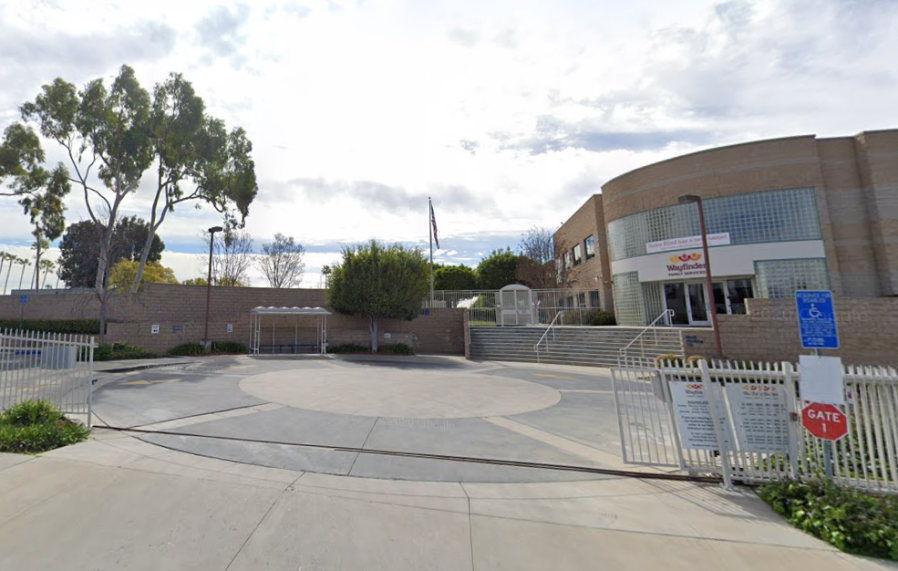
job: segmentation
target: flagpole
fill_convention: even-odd
[[[428,218],[429,238],[430,244],[430,307],[433,308],[434,304],[434,285],[433,262],[433,214],[431,197],[428,197],[428,203],[429,207]]]

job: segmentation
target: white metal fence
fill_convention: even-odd
[[[803,478],[822,474],[824,469],[823,444],[803,429],[800,420],[804,403],[798,391],[800,371],[790,363],[698,362],[695,367],[668,362],[658,366],[650,362],[630,360],[613,371],[613,384],[620,425],[621,444],[625,462],[678,467],[694,473],[720,475],[727,481],[761,482],[788,477]],[[878,367],[846,367],[844,373],[847,401],[840,409],[847,417],[849,433],[832,446],[833,478],[841,484],[882,492],[898,492],[898,374],[894,369]]]
[[[590,325],[592,314],[601,308],[601,290],[565,289],[553,289],[545,290],[533,289],[531,302],[535,324],[549,324],[561,313],[556,323],[560,325]],[[425,300],[424,308],[467,308],[471,326],[494,326],[501,321],[501,311],[503,300],[499,290],[439,290],[434,292],[434,301]]]
[[[92,411],[92,386],[94,339],[86,336],[27,331],[0,330],[0,410],[5,410],[18,403],[28,400],[47,400],[67,414],[86,415],[86,422],[90,427]]]

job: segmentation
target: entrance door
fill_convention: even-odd
[[[707,297],[705,290],[705,285],[700,283],[687,283],[688,291],[688,297],[690,312],[690,325],[706,325],[710,324],[710,317],[708,311]]]
[[[705,326],[710,324],[707,299],[704,284],[700,283],[690,283],[677,282],[663,284],[663,289],[665,309],[673,311],[672,325],[688,325]]]

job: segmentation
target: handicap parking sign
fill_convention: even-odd
[[[801,338],[802,348],[819,349],[835,349],[839,347],[839,343],[832,297],[832,292],[824,290],[819,291],[796,291],[796,306]]]

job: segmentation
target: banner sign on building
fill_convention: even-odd
[[[652,242],[646,243],[646,252],[650,254],[655,253],[674,250],[697,248],[701,248],[702,244],[701,235]],[[707,235],[709,247],[714,246],[722,246],[731,244],[729,233],[716,233]]]
[[[704,277],[706,273],[706,265],[701,252],[685,252],[681,254],[674,254],[664,261],[666,271],[665,275],[669,278],[679,278]]]

